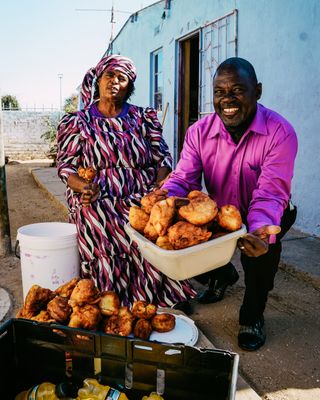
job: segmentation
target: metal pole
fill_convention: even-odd
[[[11,248],[10,225],[9,220],[8,205],[6,187],[5,164],[5,159],[3,137],[3,124],[2,105],[1,103],[0,112],[0,257],[6,256],[11,253]]]
[[[60,115],[61,117],[62,111],[62,82],[63,74],[59,73],[61,74],[58,74],[59,81],[60,95],[60,108],[59,106]]]

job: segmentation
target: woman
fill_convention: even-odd
[[[146,300],[160,306],[172,306],[183,303],[197,294],[188,281],[174,281],[163,275],[144,260],[135,244],[130,244],[129,239],[124,230],[124,226],[128,220],[129,207],[140,204],[141,197],[154,188],[171,170],[172,159],[162,135],[162,128],[153,109],[139,107],[126,102],[134,90],[134,82],[136,78],[136,71],[131,59],[117,55],[111,55],[103,58],[96,67],[89,70],[84,79],[81,92],[84,108],[80,111],[65,115],[60,122],[58,129],[58,154],[57,158],[58,174],[67,187],[67,197],[70,221],[77,225],[81,266],[81,276],[92,278],[100,290],[112,290],[117,292],[123,305],[131,305],[136,300]],[[87,168],[91,166],[97,171],[93,184],[89,184],[76,173],[79,167]]]

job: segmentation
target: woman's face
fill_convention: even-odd
[[[110,70],[108,71],[104,71],[98,81],[100,99],[104,98],[105,99],[111,101],[119,101],[123,102],[127,93],[129,81],[129,79],[126,75],[119,71],[115,70]]]

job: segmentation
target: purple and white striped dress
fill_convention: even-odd
[[[143,259],[135,243],[130,244],[130,240],[124,230],[124,225],[128,220],[129,208],[133,205],[139,205],[142,196],[152,189],[156,179],[157,171],[162,165],[171,167],[172,159],[162,135],[162,128],[154,109],[127,105],[126,110],[116,117],[109,118],[98,115],[94,104],[88,109],[65,115],[60,122],[58,129],[58,154],[57,158],[58,174],[65,184],[69,175],[76,172],[79,166],[87,167],[92,166],[98,171],[95,181],[100,187],[100,198],[88,207],[82,207],[80,200],[81,194],[73,192],[68,186],[66,192],[70,221],[77,225],[81,266],[81,276],[92,278],[100,290],[112,290],[118,293],[123,305],[131,305],[136,300],[146,300],[160,306],[171,306],[178,302],[192,298],[197,294],[188,281],[175,281],[165,276]]]

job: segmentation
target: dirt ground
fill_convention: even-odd
[[[238,313],[244,290],[243,275],[237,253],[233,259],[241,277],[237,284],[228,290],[224,300],[216,304],[202,305],[194,302],[194,312],[192,316],[198,326],[216,347],[237,352],[240,356],[239,372],[264,400],[320,400],[320,291],[281,270],[278,272],[274,289],[271,293],[265,314],[267,337],[266,345],[257,352],[252,353],[243,351],[237,347]],[[24,164],[6,165],[7,186],[12,243],[15,244],[17,229],[21,226],[33,223],[51,221],[66,221],[66,215],[36,184],[30,174],[29,169],[40,164]],[[13,308],[7,317],[13,316],[22,303],[20,261],[13,255],[0,260],[0,285],[9,292],[13,300]],[[197,284],[199,290],[204,289]]]

